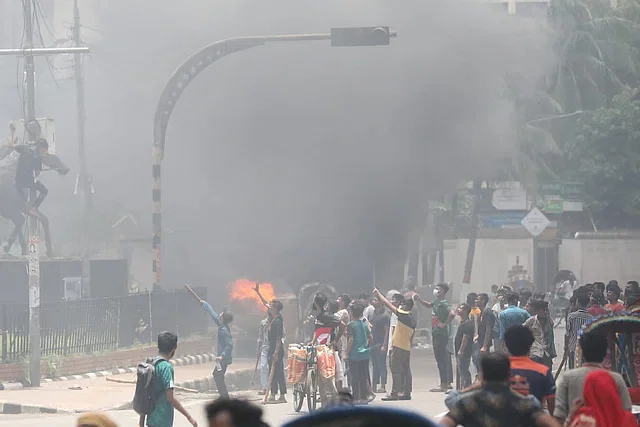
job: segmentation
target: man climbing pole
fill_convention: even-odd
[[[37,179],[42,169],[42,158],[48,154],[49,145],[46,139],[38,137],[34,145],[18,145],[14,143],[15,127],[14,123],[10,123],[10,130],[9,147],[13,149],[20,154],[18,161],[15,179],[15,184],[19,194],[22,196],[27,206],[26,212],[30,215],[37,215],[38,208],[47,196],[48,192],[47,188]],[[39,136],[39,126],[27,126],[27,131],[33,136]],[[36,199],[29,204],[29,191],[34,189],[37,195]]]

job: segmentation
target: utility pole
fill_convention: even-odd
[[[40,360],[41,356],[40,335],[40,298],[39,245],[39,223],[37,215],[30,215],[28,229],[29,235],[29,253],[28,257],[29,279],[29,287],[30,365],[30,381],[32,386],[40,387]],[[34,56],[30,54],[25,57],[27,117],[26,124],[36,120],[35,109],[35,65]],[[26,48],[33,48],[33,31],[32,8],[31,0],[23,1],[24,25]],[[29,190],[29,205],[33,202],[37,196],[35,190]],[[30,143],[38,136],[27,131]]]
[[[29,223],[29,249],[28,262],[29,284],[29,328],[30,357],[29,378],[32,386],[40,386],[40,377],[41,373],[40,364],[41,355],[40,338],[40,282],[39,259],[39,222],[37,216],[30,216]],[[72,53],[88,53],[90,49],[86,47],[64,48],[33,48],[33,0],[24,0],[23,5],[25,45],[18,49],[0,49],[0,56],[25,56],[26,90],[26,111],[27,115],[25,125],[36,120],[35,105],[35,69],[34,64],[35,56],[42,55],[67,54]],[[27,132],[30,143],[40,136]],[[36,196],[32,190],[29,197],[31,202]]]
[[[77,104],[77,124],[78,154],[80,171],[78,179],[79,183],[78,187],[82,194],[82,223],[83,228],[82,237],[83,242],[82,257],[82,293],[83,297],[90,297],[90,256],[91,252],[90,227],[90,218],[92,207],[92,185],[87,170],[85,148],[85,110],[84,87],[84,79],[82,57],[82,53],[74,53],[74,70],[76,86]],[[80,47],[82,43],[81,36],[80,14],[78,4],[78,0],[74,0],[74,20],[73,33],[74,43],[76,47]]]

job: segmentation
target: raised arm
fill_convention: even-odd
[[[216,313],[213,309],[210,304],[203,300],[200,301],[203,305],[203,307],[209,314],[218,326],[221,326],[221,324],[218,313]]]
[[[417,293],[413,295],[413,300],[419,303],[426,308],[431,308],[433,307],[433,303],[432,302],[424,301]]]
[[[256,284],[254,288],[255,293],[256,292],[264,306],[268,308],[269,308],[269,303],[262,295],[259,288],[260,284],[260,282],[256,282]]]
[[[377,288],[375,288],[373,293],[376,297],[377,296],[380,300],[392,313],[397,314],[397,309],[392,303],[387,300],[385,296],[381,294]]]
[[[10,126],[10,134],[8,138],[8,144],[5,146],[0,147],[0,159],[3,159],[9,155],[13,152],[15,146],[14,139],[15,127],[11,121]]]

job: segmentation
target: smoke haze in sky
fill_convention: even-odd
[[[509,16],[497,6],[455,1],[393,0],[307,1],[112,0],[100,11],[100,36],[86,62],[87,153],[96,188],[96,214],[115,219],[134,211],[150,236],[152,122],[156,105],[169,76],[189,55],[215,40],[246,35],[328,32],[331,27],[390,25],[400,35],[385,47],[331,48],[329,42],[275,44],[257,47],[225,57],[204,71],[187,89],[177,105],[169,125],[163,171],[164,225],[175,232],[165,235],[163,271],[167,286],[220,282],[242,276],[265,280],[285,279],[295,286],[307,281],[325,280],[353,288],[369,286],[374,262],[381,281],[400,283],[397,266],[405,256],[407,230],[422,226],[426,201],[452,190],[461,180],[491,174],[499,160],[515,149],[513,107],[504,97],[502,78],[506,73],[521,76],[524,90],[533,90],[536,79],[549,62],[546,34],[531,20]],[[56,118],[60,156],[77,172],[75,93],[73,82],[64,81],[56,88],[41,63],[38,110]],[[46,177],[51,193],[42,209],[53,217],[54,239],[65,239],[61,230],[75,227],[67,211],[78,207],[71,197],[73,173],[66,178]],[[0,117],[12,118],[19,113],[14,91],[0,105]]]

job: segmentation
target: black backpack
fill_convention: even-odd
[[[140,415],[148,415],[154,410],[157,399],[160,397],[155,390],[155,369],[158,363],[165,360],[159,357],[146,359],[146,361],[138,364],[137,369],[137,376],[136,387],[133,402],[133,410]]]

